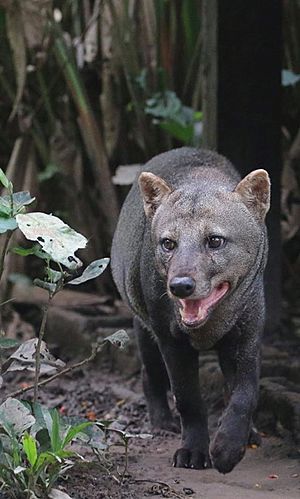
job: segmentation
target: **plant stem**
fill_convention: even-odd
[[[45,328],[47,320],[49,308],[51,301],[52,297],[49,293],[49,296],[48,301],[44,307],[43,315],[41,324],[36,348],[35,361],[35,378],[33,388],[34,386],[34,400],[35,404],[37,402],[39,382],[40,370],[41,365],[40,358],[40,353],[42,341],[45,333]]]
[[[0,282],[2,277],[4,269],[4,262],[8,247],[8,245],[13,233],[12,231],[7,231],[5,238],[3,247],[2,252],[0,258]]]

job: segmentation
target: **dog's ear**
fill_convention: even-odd
[[[258,221],[263,222],[270,207],[270,179],[267,171],[261,169],[253,171],[240,181],[234,192],[238,194],[251,213],[252,213]]]
[[[171,192],[170,188],[163,179],[149,172],[142,172],[139,177],[138,181],[143,200],[144,208],[145,213],[147,217],[153,216],[155,212],[163,200],[167,198]]]

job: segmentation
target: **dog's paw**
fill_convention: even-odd
[[[246,449],[246,445],[242,444],[238,440],[231,437],[222,432],[218,432],[215,437],[210,447],[210,455],[213,467],[215,468],[221,473],[225,474],[231,472],[232,470],[244,456]]]
[[[173,467],[180,467],[196,469],[202,469],[211,468],[211,462],[208,451],[203,452],[203,449],[195,448],[179,448],[175,453],[173,459]]]

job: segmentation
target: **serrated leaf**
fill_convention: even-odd
[[[58,262],[71,269],[76,269],[83,264],[74,254],[77,250],[86,246],[87,240],[84,236],[76,232],[57,217],[43,213],[37,212],[36,213],[22,214],[17,215],[16,217],[19,228],[23,233],[27,239],[37,241],[46,253],[48,253],[53,261]]]
[[[0,233],[2,234],[8,231],[8,230],[12,231],[16,229],[18,226],[15,218],[4,218],[0,217]]]
[[[5,188],[9,188],[10,184],[10,182],[8,178],[6,176],[3,170],[0,167],[0,181]]]
[[[88,265],[80,277],[78,277],[68,282],[68,284],[77,285],[78,285],[95,278],[101,275],[104,271],[108,265],[110,260],[109,258],[104,258],[95,261]]]
[[[125,330],[120,330],[107,337],[102,341],[107,342],[108,342],[121,349],[124,349],[126,345],[129,341],[129,337]]]
[[[22,442],[25,453],[28,460],[32,467],[35,465],[37,458],[37,448],[36,441],[33,437],[33,436],[28,434],[26,432],[22,439]]]
[[[29,428],[35,423],[35,419],[32,415],[27,407],[16,399],[9,398],[3,402],[0,407],[0,424],[4,422],[5,423],[12,427],[14,431],[18,434],[22,434],[25,430]]]

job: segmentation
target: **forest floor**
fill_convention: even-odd
[[[113,420],[116,428],[137,436],[129,440],[127,462],[125,456],[125,450],[118,440],[112,439],[107,463],[100,462],[89,448],[79,448],[86,459],[70,470],[56,487],[77,499],[140,499],[145,497],[198,498],[216,499],[279,498],[300,498],[300,437],[299,433],[300,401],[299,359],[297,349],[293,346],[288,350],[282,347],[265,347],[263,353],[261,393],[256,423],[263,438],[261,447],[248,449],[244,458],[230,474],[223,475],[212,469],[206,470],[181,469],[172,467],[172,456],[180,444],[180,435],[166,432],[152,434],[141,385],[140,368],[133,339],[124,353],[108,348],[95,362],[52,382],[40,390],[40,401],[50,408],[57,407],[62,416],[73,416],[90,419]],[[88,347],[95,337],[107,336],[118,328],[114,326],[96,327],[96,320],[88,314],[89,308],[84,302],[84,296],[76,294],[80,299],[80,307],[73,304],[73,295],[67,295],[63,310],[57,305],[49,316],[48,333],[48,344],[55,355],[66,360],[74,361],[72,350],[76,342],[82,345],[86,340]],[[214,433],[222,408],[222,380],[215,353],[207,352],[200,359],[200,374],[204,397],[208,405],[210,433]],[[15,321],[14,334],[21,330],[29,334],[26,324],[34,326],[38,319],[33,317],[32,299],[36,305],[39,297],[30,298],[29,305],[22,296],[11,323]],[[28,374],[8,374],[1,390],[8,394],[29,381]],[[77,351],[77,358],[86,354]],[[94,302],[91,309],[96,310]],[[132,336],[129,325],[128,333]]]
[[[122,481],[125,464],[124,446],[113,445],[110,449],[109,458],[111,468],[104,469],[90,451],[80,450],[88,461],[74,467],[59,484],[60,489],[76,499],[139,499],[144,497],[201,498],[213,499],[276,498],[300,498],[300,467],[297,459],[297,450],[286,434],[284,438],[263,432],[262,447],[254,449],[249,448],[243,461],[229,475],[223,475],[214,470],[193,470],[173,468],[171,464],[173,454],[180,443],[180,435],[165,432],[145,439],[139,437],[130,439],[128,451],[128,465]],[[106,368],[101,370],[95,364],[83,370],[52,382],[41,392],[40,400],[49,407],[58,407],[62,415],[104,419],[114,419],[117,423],[117,427],[133,434],[143,434],[151,432],[139,375],[123,376]],[[212,431],[216,423],[216,413],[211,413],[210,420]],[[6,388],[11,389],[13,385],[12,380]]]

